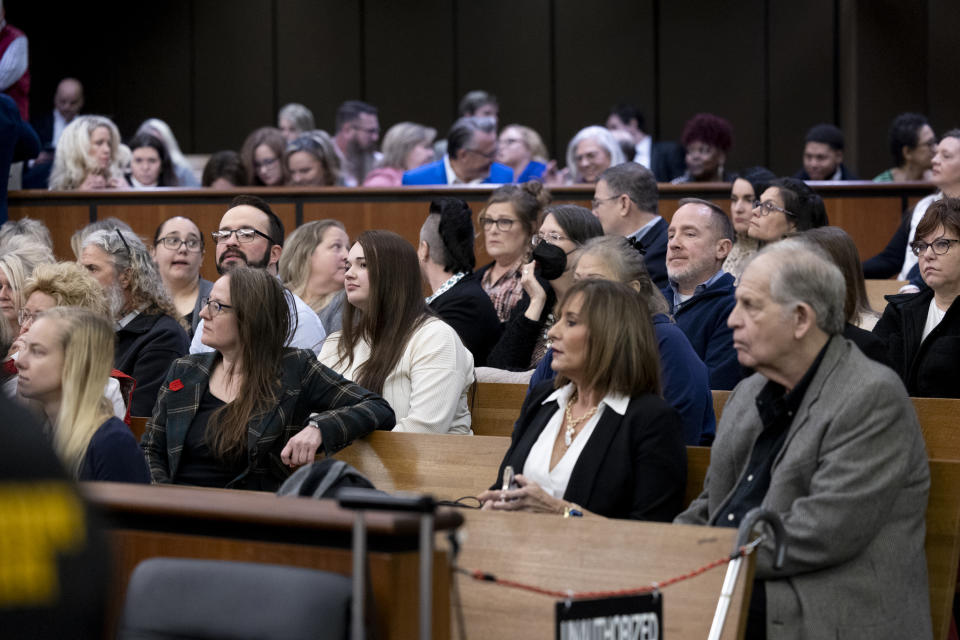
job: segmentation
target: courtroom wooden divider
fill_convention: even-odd
[[[885,296],[897,294],[900,288],[909,281],[890,279],[866,279],[865,282],[867,295],[870,306],[875,311],[882,314],[887,304]]]
[[[364,188],[250,187],[233,190],[164,189],[135,192],[82,191],[64,192],[34,191],[12,191],[8,196],[10,219],[32,217],[46,223],[53,235],[56,255],[61,259],[74,259],[69,244],[70,235],[90,222],[114,216],[129,223],[136,232],[151,241],[158,225],[169,217],[180,215],[191,217],[199,226],[207,242],[202,275],[211,280],[216,278],[214,251],[209,233],[217,228],[222,215],[236,194],[253,193],[266,199],[285,225],[287,233],[306,221],[334,218],[343,222],[352,240],[363,230],[377,228],[394,230],[415,245],[431,199],[449,196],[465,199],[477,215],[494,187],[484,185],[422,188]],[[823,197],[831,223],[845,229],[853,238],[864,260],[883,249],[898,226],[905,210],[935,189],[932,185],[923,183],[900,183],[844,182],[813,184],[815,190]],[[669,219],[682,197],[701,197],[715,201],[726,209],[730,186],[724,182],[681,185],[660,184],[660,214]],[[551,188],[554,202],[571,202],[588,207],[594,192],[590,185]],[[479,238],[477,248],[478,266],[489,261]]]
[[[327,570],[351,576],[351,536],[354,514],[327,500],[280,498],[268,493],[170,486],[154,486],[118,483],[82,483],[83,494],[106,521],[115,564],[110,596],[110,628],[114,627],[122,607],[130,573],[140,561],[152,557],[177,557],[262,562]],[[377,625],[384,637],[402,640],[418,636],[418,562],[419,518],[414,514],[368,513],[366,517],[369,546],[370,585],[375,599]],[[432,624],[435,638],[447,638],[450,627],[450,573],[446,554],[438,550],[434,555]],[[464,518],[456,510],[439,509],[434,527],[439,532],[460,526]]]

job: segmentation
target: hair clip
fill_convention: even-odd
[[[645,256],[646,252],[646,249],[643,245],[640,239],[633,237],[625,238],[631,247],[632,247],[642,255]]]

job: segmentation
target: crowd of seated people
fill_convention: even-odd
[[[499,128],[497,99],[483,92],[470,92],[439,151],[436,129],[407,121],[389,128],[381,148],[378,109],[358,100],[339,107],[331,133],[318,129],[309,108],[293,103],[249,135],[238,151],[222,151],[210,157],[201,183],[210,188],[497,184],[476,215],[463,199],[439,198],[425,205],[416,247],[391,230],[366,229],[351,242],[342,220],[314,220],[288,234],[266,200],[238,195],[212,230],[180,215],[162,221],[150,241],[139,237],[120,220],[103,220],[76,232],[77,263],[55,262],[48,232],[32,221],[14,221],[0,229],[0,342],[3,392],[31,408],[74,478],[275,491],[295,469],[378,429],[429,434],[471,435],[470,389],[478,380],[510,379],[530,384],[493,487],[479,496],[483,508],[735,526],[747,510],[769,503],[825,518],[859,491],[886,504],[907,503],[890,520],[913,520],[928,485],[906,396],[960,397],[960,130],[948,131],[938,142],[922,116],[902,114],[889,131],[894,166],[876,180],[903,181],[929,178],[940,192],[917,203],[883,256],[861,265],[852,238],[829,224],[823,200],[807,181],[852,179],[844,163],[842,133],[830,124],[813,127],[804,140],[803,171],[780,178],[762,167],[730,171],[727,160],[734,137],[728,120],[702,112],[685,123],[681,143],[653,142],[638,111],[622,104],[610,110],[605,124],[583,127],[566,146],[566,167],[558,169],[537,132],[519,123]],[[185,188],[197,182],[167,125],[148,119],[125,146],[115,125],[99,115],[76,115],[61,125],[50,170],[50,189]],[[762,570],[751,606],[765,613],[783,598],[781,580],[874,559],[871,549],[836,563],[822,547],[834,532],[812,526],[792,531],[799,549],[783,577]],[[730,212],[710,201],[685,197],[674,211],[661,211],[658,182],[730,182]],[[715,446],[716,462],[700,497],[684,512],[685,445]],[[916,289],[890,298],[883,312],[869,307],[863,275],[913,272]],[[594,189],[591,210],[566,202],[553,186],[584,183]],[[779,469],[776,458],[827,452],[821,466],[796,461],[794,479]],[[213,241],[219,278],[214,283],[199,275],[208,239]],[[734,390],[718,425],[710,390]],[[148,418],[139,448],[123,419]],[[912,477],[908,489],[872,469],[895,459],[889,474]],[[857,471],[836,470],[844,456],[864,463]],[[836,411],[833,422],[814,404],[822,398]],[[479,235],[491,262],[476,264]]]

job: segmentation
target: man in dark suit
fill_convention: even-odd
[[[483,117],[463,117],[455,122],[447,136],[447,153],[440,160],[403,173],[402,185],[487,184],[501,184],[513,182],[513,169],[493,161],[497,154],[496,122],[493,118]]]
[[[453,198],[441,198],[431,202],[429,214],[420,231],[420,242],[417,250],[423,276],[429,285],[431,294],[427,299],[429,307],[455,330],[466,347],[473,354],[475,366],[484,366],[491,350],[500,338],[502,327],[490,297],[483,289],[478,278],[472,275],[475,264],[474,244],[475,234],[471,210],[465,201]]]
[[[7,220],[7,190],[11,162],[35,158],[40,149],[39,141],[36,134],[29,124],[21,120],[19,111],[15,102],[8,96],[0,94],[0,188],[0,225]]]
[[[669,182],[685,173],[685,151],[678,143],[670,141],[655,142],[645,131],[645,120],[641,111],[632,105],[619,103],[611,108],[606,120],[606,128],[612,131],[624,131],[630,135],[634,143],[634,153],[626,155],[637,163],[651,170],[659,182]]]
[[[645,264],[654,283],[661,289],[669,285],[665,263],[667,244],[667,222],[658,213],[658,189],[656,179],[650,170],[635,162],[627,162],[609,168],[601,174],[596,185],[592,208],[594,215],[598,217],[606,235],[624,235],[643,252]]]
[[[50,111],[45,111],[33,118],[32,123],[40,139],[41,145],[44,150],[54,149],[64,128],[78,115],[84,104],[84,91],[81,82],[74,78],[64,78],[58,85],[54,98],[54,109]]]

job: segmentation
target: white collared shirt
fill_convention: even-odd
[[[646,135],[643,140],[635,145],[635,153],[634,162],[635,162],[649,169],[651,168],[652,137]]]
[[[448,154],[443,155],[443,163],[446,179],[448,185],[459,184],[482,184],[485,177],[478,178],[468,182],[459,178],[453,169],[450,163]]]
[[[583,426],[554,468],[550,471],[550,463],[555,442],[558,436],[563,421],[565,409],[574,390],[573,382],[555,391],[543,401],[542,406],[557,400],[559,406],[532,447],[523,467],[522,474],[529,480],[533,481],[555,498],[562,498],[565,493],[574,467],[606,408],[624,416],[629,404],[629,397],[615,392],[610,392],[601,399],[597,411]]]

